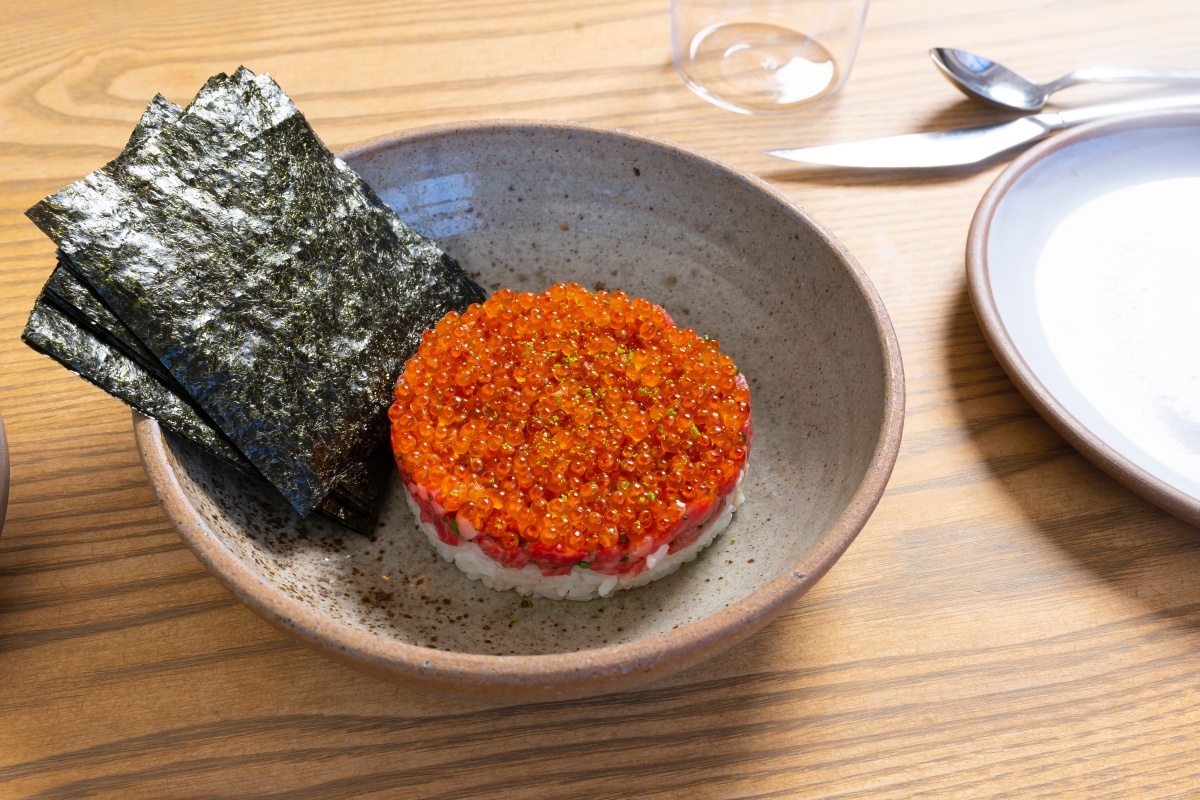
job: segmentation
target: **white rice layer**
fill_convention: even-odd
[[[704,527],[695,543],[674,553],[668,553],[669,544],[665,544],[646,558],[647,568],[636,576],[608,575],[574,566],[567,575],[544,576],[536,564],[530,563],[520,569],[508,568],[486,556],[477,544],[464,538],[458,546],[446,544],[439,539],[434,525],[421,520],[419,507],[406,486],[405,497],[419,526],[444,560],[452,562],[472,580],[480,580],[487,587],[496,590],[515,589],[520,595],[534,595],[552,599],[588,600],[612,595],[617,589],[630,589],[645,585],[677,570],[683,563],[691,561],[731,524],[734,511],[744,500],[742,489],[745,473],[743,468],[734,490],[721,500],[720,511]]]

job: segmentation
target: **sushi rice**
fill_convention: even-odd
[[[506,567],[490,558],[472,541],[464,539],[456,546],[441,541],[434,525],[421,519],[421,509],[405,484],[405,497],[418,525],[443,559],[454,564],[472,580],[479,580],[488,588],[501,591],[512,589],[525,596],[538,596],[555,600],[566,599],[583,601],[610,596],[619,589],[631,589],[642,586],[674,572],[683,564],[691,561],[730,525],[735,510],[744,500],[742,489],[746,472],[743,468],[732,491],[717,499],[718,508],[692,544],[674,553],[669,553],[669,543],[664,544],[646,558],[646,569],[635,575],[608,575],[574,565],[567,575],[544,576],[536,564],[530,563],[519,569]]]

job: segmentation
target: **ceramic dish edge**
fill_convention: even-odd
[[[1025,398],[1056,432],[1087,458],[1120,483],[1156,505],[1194,525],[1200,526],[1200,500],[1168,484],[1136,464],[1113,448],[1086,426],[1061,403],[1037,376],[1021,354],[1001,317],[992,289],[988,270],[987,251],[991,225],[1001,201],[1022,176],[1035,165],[1067,148],[1084,141],[1147,125],[1200,125],[1200,111],[1171,111],[1145,114],[1095,122],[1058,135],[1024,153],[1001,173],[985,193],[974,215],[969,229],[966,251],[966,269],[970,299],[985,338],[1006,372]]]

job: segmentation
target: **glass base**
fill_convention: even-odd
[[[723,108],[740,113],[780,112],[814,104],[831,96],[841,83],[841,75],[834,57],[817,41],[797,31],[765,23],[724,23],[701,30],[689,44],[685,62],[677,65],[687,85],[703,98]]]

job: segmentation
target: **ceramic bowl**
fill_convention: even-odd
[[[0,534],[2,532],[6,515],[9,490],[9,484],[10,476],[8,451],[6,435],[2,418],[0,418]]]
[[[853,541],[882,494],[899,447],[903,413],[903,381],[899,351],[885,308],[858,263],[832,235],[788,198],[749,174],[662,141],[627,132],[560,123],[492,122],[430,128],[373,140],[341,154],[408,223],[437,240],[487,289],[541,290],[558,281],[575,281],[594,289],[619,289],[663,305],[679,323],[716,338],[750,379],[755,434],[743,504],[728,530],[690,566],[648,586],[590,602],[554,601],[489,590],[440,560],[416,526],[395,479],[373,542],[315,518],[300,520],[271,488],[248,479],[135,414],[136,436],[143,463],[166,514],[201,561],[231,590],[270,623],[332,658],[378,677],[474,697],[509,700],[573,697],[626,688],[677,671],[724,650],[760,629],[815,583]]]

